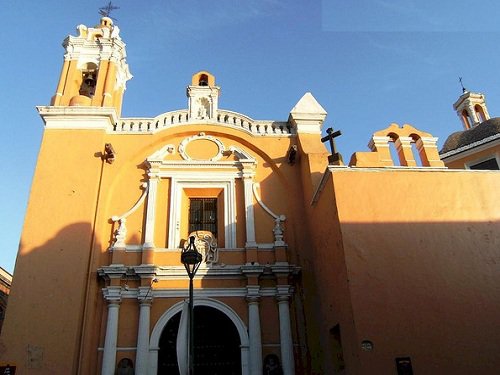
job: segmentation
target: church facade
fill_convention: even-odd
[[[152,118],[122,118],[120,114],[126,83],[131,77],[126,60],[125,46],[113,21],[105,16],[97,27],[79,26],[78,35],[64,39],[66,52],[60,80],[50,106],[38,107],[45,129],[30,196],[1,343],[0,362],[16,366],[19,374],[187,374],[187,305],[189,278],[180,259],[191,238],[203,257],[194,281],[194,366],[196,374],[394,374],[493,373],[500,365],[496,349],[500,341],[500,330],[495,329],[500,311],[499,220],[500,177],[497,172],[449,170],[439,158],[434,136],[408,125],[392,125],[373,134],[369,144],[371,152],[356,152],[345,166],[341,158],[329,156],[321,140],[326,112],[310,93],[304,94],[284,121],[261,121],[219,107],[219,88],[213,74],[203,70],[192,75],[187,90],[187,109],[170,111]],[[395,167],[389,149],[394,145],[401,166]]]

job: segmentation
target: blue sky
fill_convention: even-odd
[[[193,73],[202,69],[212,72],[222,90],[219,106],[258,119],[286,120],[291,109],[305,92],[310,91],[328,112],[325,126],[343,130],[336,143],[346,161],[354,151],[365,151],[372,133],[386,127],[392,122],[408,123],[439,137],[439,147],[451,132],[461,130],[461,125],[451,106],[461,93],[457,77],[462,76],[467,89],[485,93],[489,111],[493,117],[500,111],[500,65],[498,16],[500,8],[496,1],[486,0],[473,4],[464,0],[419,1],[409,0],[223,0],[211,1],[189,0],[151,0],[145,1],[117,0],[113,3],[121,8],[113,13],[127,46],[128,62],[134,78],[130,81],[124,98],[123,117],[153,117],[164,112],[187,107],[185,89]],[[3,145],[1,149],[3,182],[0,186],[1,211],[0,266],[13,271],[31,181],[44,125],[35,110],[35,105],[47,105],[55,91],[63,59],[62,40],[69,34],[76,35],[75,27],[79,24],[93,26],[99,22],[98,8],[105,5],[106,1],[54,1],[0,0],[3,31],[0,36],[2,80],[0,95]]]

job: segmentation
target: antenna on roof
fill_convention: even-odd
[[[111,1],[109,1],[107,5],[104,7],[99,8],[99,14],[104,17],[108,17],[116,21],[116,19],[110,16],[110,14],[113,10],[120,9],[119,7],[113,5]]]
[[[462,81],[462,77],[459,77],[459,81],[462,88],[463,93],[467,92],[468,91],[464,86]]]

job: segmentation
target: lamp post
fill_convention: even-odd
[[[198,252],[194,243],[196,237],[192,236],[189,239],[189,243],[187,247],[182,250],[181,257],[181,261],[184,265],[188,274],[190,280],[189,285],[189,329],[188,366],[189,370],[188,371],[189,375],[194,375],[194,317],[193,294],[193,279],[202,261],[202,254]]]

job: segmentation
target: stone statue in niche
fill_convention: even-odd
[[[270,354],[265,357],[264,362],[263,371],[263,375],[283,375],[283,373],[279,360],[278,356],[275,354]]]
[[[199,98],[197,102],[198,106],[197,117],[199,119],[206,119],[210,118],[210,104],[207,98]]]
[[[133,361],[128,358],[124,358],[119,361],[115,373],[115,375],[134,375]]]
[[[189,238],[194,235],[195,239],[194,243],[198,251],[202,254],[204,262],[208,264],[215,264],[218,260],[218,256],[217,241],[215,237],[212,232],[208,231],[199,230],[190,233],[188,237]]]

